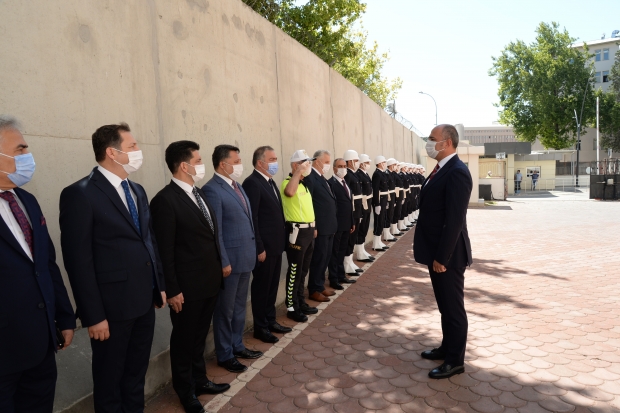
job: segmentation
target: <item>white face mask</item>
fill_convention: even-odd
[[[358,170],[360,166],[360,162],[359,161],[355,161],[353,165],[353,170],[356,171]]]
[[[188,173],[192,178],[194,182],[197,182],[203,179],[205,175],[205,165],[203,164],[199,164],[197,165],[193,165],[196,174],[194,175],[190,175],[192,174]],[[191,166],[193,166],[188,163],[185,164]]]
[[[441,141],[427,141],[425,148],[427,153],[430,158],[435,159],[441,151],[445,150],[445,148],[440,150],[435,149],[436,144],[445,141],[445,139]]]
[[[124,153],[128,155],[129,160],[127,164],[122,164],[115,160],[113,161],[115,162],[123,167],[124,170],[129,174],[130,174],[139,170],[143,162],[143,155],[141,150],[128,152],[121,151],[114,148],[111,148],[118,152]]]
[[[243,172],[243,165],[241,164],[231,165],[227,163],[225,164],[229,165],[233,167],[233,172],[229,174],[227,173],[230,179],[234,181],[236,181],[242,176]]]
[[[324,164],[322,168],[322,172],[324,176],[325,175],[329,172],[330,168],[330,165],[328,164]]]
[[[343,179],[346,175],[347,173],[347,169],[345,168],[338,168],[336,174],[339,178]]]

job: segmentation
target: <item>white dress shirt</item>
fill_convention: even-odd
[[[31,252],[22,230],[12,212],[8,201],[0,198],[0,216],[4,221],[13,235],[29,258],[32,260],[32,252]],[[22,203],[18,196],[15,194],[14,190],[7,191],[13,193],[15,199],[32,227],[32,223],[24,205]],[[0,190],[1,193],[6,191]]]
[[[125,192],[121,184],[123,180],[115,174],[111,172],[99,165],[98,169],[116,190],[118,193],[123,203],[129,211],[129,207],[128,206],[126,197]],[[136,209],[138,209],[137,200],[136,196],[129,185],[129,191],[136,206]]]
[[[347,189],[349,197],[350,199],[352,196],[351,190],[343,179],[339,177],[335,174],[333,176],[342,186],[344,182],[344,185]]]
[[[221,178],[227,183],[234,189],[233,182],[233,180],[228,177],[225,176],[216,172],[215,171],[215,175],[219,176]]]
[[[198,204],[198,201],[195,196],[193,192],[193,190],[194,186],[188,184],[178,179],[173,177],[172,180],[175,183],[183,190],[194,203],[194,204],[200,208]],[[209,209],[207,208],[202,199],[201,200],[201,201],[205,207],[207,214],[211,217]]]

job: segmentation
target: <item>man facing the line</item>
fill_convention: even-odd
[[[429,157],[436,159],[438,163],[423,185],[420,197],[420,213],[414,237],[414,257],[417,262],[428,266],[431,280],[438,308],[441,314],[441,324],[443,339],[440,347],[425,351],[420,356],[432,360],[444,360],[443,364],[429,372],[429,377],[436,379],[446,378],[464,372],[464,362],[468,325],[467,316],[464,305],[464,275],[466,267],[472,264],[471,248],[467,230],[466,215],[472,189],[472,178],[466,165],[457,157],[456,150],[459,140],[458,131],[451,125],[439,125],[432,130],[427,142],[426,149]]]

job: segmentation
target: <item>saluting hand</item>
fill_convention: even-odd
[[[174,311],[178,313],[183,310],[182,309],[182,305],[184,304],[184,298],[182,293],[179,293],[179,294],[171,298],[167,299],[168,306]]]
[[[433,266],[433,271],[440,273],[446,272],[446,267],[435,260],[434,259]]]
[[[103,320],[103,321],[97,324],[88,327],[89,338],[93,339],[103,341],[107,340],[110,336],[109,327],[107,320]]]

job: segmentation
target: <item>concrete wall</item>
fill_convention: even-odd
[[[209,160],[213,146],[223,142],[240,146],[246,176],[252,171],[251,154],[258,145],[270,144],[277,150],[282,168],[275,178],[279,182],[289,170],[288,159],[295,149],[327,149],[339,156],[349,148],[375,156],[380,154],[408,162],[421,163],[420,150],[424,143],[313,54],[238,0],[150,0],[138,1],[108,0],[93,2],[66,0],[62,2],[2,0],[0,6],[0,112],[12,114],[22,121],[24,134],[38,164],[33,182],[24,187],[37,197],[45,213],[53,241],[59,248],[58,200],[61,189],[87,175],[95,165],[90,138],[95,129],[104,124],[126,121],[131,127],[145,155],[144,166],[131,178],[143,185],[151,198],[169,181],[170,175],[164,163],[164,149],[170,142],[182,139],[196,140],[202,147],[202,156]],[[59,378],[55,410],[89,411],[90,405],[90,348],[84,331],[78,331],[74,346],[59,357]],[[147,394],[169,379],[167,352],[170,325],[167,310],[159,312],[147,384]],[[58,261],[62,269],[62,255],[59,251]],[[207,164],[207,177],[213,171]]]

